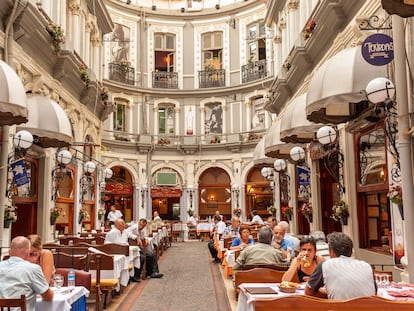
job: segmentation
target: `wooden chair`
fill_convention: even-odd
[[[255,264],[246,264],[242,266],[242,270],[250,270],[256,268],[266,268],[274,270],[282,271],[286,271],[290,268],[288,267],[290,266],[286,265],[271,264],[265,263],[259,263]]]
[[[180,222],[176,222],[172,223],[171,235],[173,240],[178,241],[178,237],[179,237],[182,231],[182,223]]]
[[[91,291],[91,279],[92,281],[91,273],[83,270],[74,269],[75,275],[75,280],[76,286],[82,286]],[[63,286],[67,286],[67,277],[70,270],[70,268],[56,268],[55,274],[60,274],[64,276],[64,282]]]
[[[20,298],[0,298],[0,310],[2,311],[6,311],[17,310],[14,308],[20,308],[21,311],[25,311],[27,310],[26,303],[26,297],[25,295],[21,295]]]
[[[91,245],[92,247],[101,251],[107,254],[117,254],[124,255],[128,257],[129,255],[129,245],[124,245],[113,243],[106,243],[108,244],[96,245]]]
[[[285,271],[281,271],[265,268],[256,268],[248,270],[241,270],[235,271],[234,276],[234,285],[236,292],[236,299],[240,290],[238,286],[243,283],[279,283],[282,281],[282,277]]]
[[[87,257],[82,259],[87,270],[85,271],[96,270],[96,279],[91,279],[91,292],[95,294],[95,302],[97,311],[102,311],[104,307],[110,304],[112,297],[112,293],[115,289],[118,284],[119,280],[117,279],[101,279],[101,270],[114,270],[114,264],[113,257],[109,255],[103,254],[93,253],[89,253]]]
[[[61,252],[56,252],[52,254],[54,259],[54,264],[56,268],[72,268],[80,270],[85,270],[85,263],[83,259],[86,258],[86,255],[72,255]]]
[[[278,299],[268,300],[258,300],[254,301],[255,311],[291,310],[300,311],[310,310],[321,311],[367,311],[390,310],[406,311],[410,310],[414,310],[414,303],[410,302],[390,300],[381,297],[375,296],[360,297],[348,300],[333,300],[317,298],[303,295],[293,295]]]

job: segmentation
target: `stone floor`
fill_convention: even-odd
[[[105,309],[108,311],[181,311],[235,311],[237,303],[231,278],[224,280],[223,275],[223,267],[219,264],[212,263],[208,250],[207,243],[196,240],[191,240],[184,242],[175,242],[159,260],[160,272],[165,274],[162,279],[152,279],[144,280],[139,283],[131,283],[120,296],[114,297],[110,306]]]

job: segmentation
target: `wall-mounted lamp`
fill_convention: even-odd
[[[106,180],[111,178],[113,175],[113,171],[109,168],[105,168],[103,172],[102,173],[104,180],[103,179],[100,183],[101,197],[102,200],[102,195],[104,194],[106,186]]]
[[[189,206],[191,210],[193,207],[193,200],[194,190],[195,192],[193,185],[189,185],[187,189],[187,191],[189,195]]]
[[[288,203],[290,199],[290,177],[286,172],[287,165],[285,161],[282,159],[276,159],[274,162],[274,168],[279,174],[279,180],[280,196],[280,200],[281,204],[288,204]]]
[[[92,200],[93,199],[94,191],[94,177],[90,175],[95,172],[96,168],[96,164],[91,161],[89,161],[83,164],[84,173],[81,178],[80,181],[80,203],[83,203],[84,199],[88,199]]]
[[[378,115],[384,112],[385,116],[384,128],[388,141],[388,151],[392,154],[396,161],[396,169],[394,169],[391,175],[394,181],[398,181],[401,175],[400,170],[400,161],[399,152],[397,148],[397,140],[398,127],[397,114],[394,103],[395,91],[395,86],[389,79],[382,77],[373,79],[369,82],[365,90],[369,101],[374,104],[375,113]]]
[[[284,172],[286,168],[286,162],[284,160],[280,159],[276,159],[274,162],[274,167],[277,172]]]
[[[72,158],[72,154],[67,150],[60,150],[56,156],[57,165],[52,171],[52,200],[55,201],[57,197],[58,190],[60,185],[60,181],[62,180],[64,175],[66,172],[66,165],[67,165],[71,162]]]
[[[21,130],[14,135],[13,140],[13,144],[16,150],[16,151],[20,152],[24,155],[27,149],[29,149],[32,145],[34,140],[33,135],[29,132],[25,130]]]
[[[148,191],[148,186],[145,184],[144,183],[141,187],[141,208],[144,208],[145,207],[145,203]]]
[[[240,188],[238,184],[233,184],[232,187],[232,192],[235,198],[236,208],[240,207],[239,206],[239,198]]]
[[[270,167],[263,167],[261,170],[261,175],[265,178],[270,181],[271,180],[273,180],[273,176],[274,170]]]
[[[338,145],[337,138],[337,134],[336,129],[330,126],[323,126],[316,132],[316,137],[319,142],[323,147],[328,154],[324,157],[324,164],[327,170],[334,180],[338,185],[338,194],[345,193],[345,188],[343,182],[343,172],[342,174],[343,166],[343,155]]]

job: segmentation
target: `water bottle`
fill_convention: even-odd
[[[73,268],[70,268],[68,275],[68,287],[70,291],[74,290],[75,286],[75,272]]]

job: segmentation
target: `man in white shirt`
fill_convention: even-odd
[[[214,224],[214,225],[211,232],[212,239],[216,233],[217,234],[221,235],[223,234],[225,229],[226,229],[226,224],[222,221],[221,216],[216,214],[213,218]],[[208,243],[208,247],[213,258],[213,263],[217,263],[221,262],[219,258],[218,257],[218,253],[215,247],[214,243],[214,239],[213,239]]]
[[[138,244],[140,248],[141,255],[143,255],[143,249],[146,248],[146,272],[148,277],[155,278],[162,278],[163,274],[159,272],[157,257],[149,247],[148,242],[146,238],[146,232],[145,228],[147,224],[147,219],[141,218],[138,223],[131,226],[127,229],[129,237],[136,239]],[[142,259],[141,264],[141,268],[143,265],[143,256],[141,256]],[[139,275],[141,272],[139,270]]]
[[[156,221],[157,221],[161,222],[162,220],[159,213],[156,211],[154,211],[154,216],[153,220]]]
[[[256,210],[253,210],[251,213],[253,217],[251,223],[251,224],[255,224],[262,225],[264,224],[264,222],[260,216],[258,215]]]
[[[190,227],[191,226],[196,227],[197,225],[197,216],[198,215],[194,214],[190,216],[187,223]]]
[[[124,217],[123,216],[122,212],[117,209],[115,205],[112,205],[110,208],[110,212],[108,213],[107,218],[109,220],[109,224],[112,226],[114,223],[116,219],[120,218]]]

